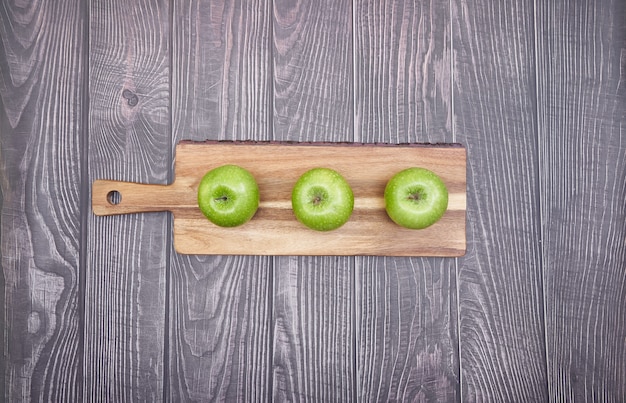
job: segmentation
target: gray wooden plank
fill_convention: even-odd
[[[1,400],[6,401],[73,401],[81,398],[81,365],[80,286],[82,273],[80,269],[81,229],[81,166],[83,162],[81,135],[85,129],[83,94],[84,55],[85,5],[79,1],[41,2],[25,5],[18,2],[3,2],[0,8],[0,150],[0,264],[4,279],[2,298],[2,329]]]
[[[245,256],[182,256],[172,251],[169,301],[168,396],[170,401],[266,401],[270,392],[270,291],[271,257]],[[270,131],[270,58],[271,2],[258,0],[248,2],[191,0],[174,3],[172,94],[173,143],[184,139],[268,140]]]
[[[322,401],[354,401],[354,331],[352,315],[353,309],[353,257],[276,257],[273,272],[273,361],[272,396],[279,401],[317,400]],[[276,0],[274,4],[273,29],[274,42],[273,79],[273,139],[301,141],[353,141],[351,22],[352,14],[351,2],[346,0],[326,0],[317,2]]]
[[[455,266],[456,259],[363,257],[356,260],[356,297],[358,396],[364,401],[453,401],[459,398],[459,368]],[[355,2],[355,137],[358,142],[453,142],[452,123],[450,13],[449,3],[418,2],[397,0],[385,1],[362,0]]]
[[[88,223],[88,259],[86,268],[84,375],[84,398],[88,401],[160,401],[163,397],[163,369],[165,316],[165,289],[169,236],[169,219],[164,213],[101,217],[90,215]],[[90,3],[89,116],[89,180],[106,179],[166,184],[171,163],[169,107],[169,1],[163,0],[155,2],[122,1],[118,2],[94,1]]]
[[[503,3],[481,0],[470,2],[455,0],[452,5],[454,64],[454,127],[456,138],[468,147],[468,253],[460,260],[458,284],[460,317],[461,399],[465,401],[547,401],[547,388],[540,233],[538,182],[537,120],[536,115],[533,1],[520,0]]]
[[[354,401],[353,339],[352,306],[353,295],[350,257],[276,257],[274,286],[273,392],[273,398],[277,401]]]
[[[540,153],[541,163],[541,214],[543,225],[543,238],[549,390],[551,400],[623,401],[626,396],[626,279],[623,272],[626,265],[626,53],[626,2],[610,1],[540,2],[537,9],[538,95]]]

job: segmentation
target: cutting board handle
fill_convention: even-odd
[[[171,210],[172,206],[180,205],[180,200],[177,200],[176,193],[173,185],[160,185],[104,180],[95,180],[92,186],[92,209],[94,214],[100,216],[147,212],[159,212]]]

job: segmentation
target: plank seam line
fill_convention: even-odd
[[[275,322],[274,302],[275,296],[275,272],[277,265],[277,260],[276,256],[271,256],[269,262],[271,265],[268,275],[267,288],[267,294],[268,322],[269,326],[268,331],[268,355],[265,375],[268,382],[266,394],[268,401],[274,402],[274,364]],[[268,66],[268,82],[267,91],[269,105],[267,109],[268,121],[268,138],[275,140],[274,114],[275,106],[274,47],[274,9],[275,7],[274,0],[269,0],[266,12],[268,16],[268,25],[267,46],[269,53],[266,62]]]
[[[356,304],[357,288],[356,283],[357,261],[362,263],[364,259],[357,259],[357,257],[351,257],[351,293],[350,297],[351,303],[351,308],[350,312],[351,316],[352,362],[352,377],[351,384],[353,401],[359,401],[359,396],[357,391],[359,378],[358,355],[358,346],[357,333],[358,325]],[[351,127],[352,131],[352,141],[355,142],[357,138],[356,121],[355,116],[357,112],[356,96],[357,80],[356,68],[357,64],[357,58],[355,42],[355,36],[358,31],[356,26],[357,18],[357,8],[354,0],[350,2],[351,10],[351,41],[352,63],[352,113],[351,115],[352,123]]]
[[[78,345],[79,362],[77,368],[78,392],[77,401],[83,401],[86,394],[85,388],[86,384],[84,375],[86,371],[85,349],[86,327],[86,300],[88,253],[88,230],[89,216],[91,212],[90,197],[89,156],[90,122],[90,71],[91,9],[91,2],[84,3],[82,13],[84,28],[83,27],[84,43],[82,47],[83,57],[83,64],[81,97],[84,105],[81,118],[82,134],[79,138],[81,155],[80,170],[81,177],[80,190],[80,235],[79,242],[78,305],[79,347]]]
[[[541,172],[544,172],[543,167],[543,163],[540,150],[541,131],[540,114],[540,97],[539,90],[540,86],[539,79],[539,54],[538,4],[537,0],[533,0],[533,23],[534,45],[535,91],[535,111],[536,115],[535,119],[535,138],[536,168],[536,186],[538,218],[538,244],[539,262],[541,274],[541,298],[543,318],[542,323],[544,339],[544,359],[546,382],[544,386],[548,399],[551,393],[551,384],[549,378],[549,366],[548,362],[549,356],[548,352],[549,344],[547,330],[547,300],[546,302],[547,290],[546,265],[543,241],[544,237],[543,220],[543,196],[541,178]]]
[[[169,212],[166,223],[166,233],[165,268],[164,323],[162,369],[162,402],[168,401],[168,396],[170,392],[170,384],[169,380],[170,376],[170,302],[171,276],[171,268],[173,241],[172,222],[173,218],[173,214]],[[169,93],[168,100],[169,137],[168,148],[168,153],[167,157],[170,161],[167,174],[167,185],[173,183],[173,169],[174,157],[173,152],[174,148],[172,143],[175,137],[174,133],[173,114],[173,71],[174,49],[174,0],[168,0],[168,23],[169,27],[168,34],[169,35],[168,42],[169,46],[168,53],[169,60],[168,77],[168,89]]]
[[[461,337],[461,312],[460,287],[459,258],[454,258],[455,276],[456,305],[457,315],[457,347],[458,361],[457,365],[458,375],[458,386],[459,400],[463,400],[463,383]],[[456,130],[455,91],[455,77],[454,72],[455,58],[454,45],[454,19],[455,15],[453,7],[453,0],[449,0],[449,17],[450,21],[449,25],[450,35],[450,74],[451,92],[451,124],[452,138],[453,142],[457,142]]]

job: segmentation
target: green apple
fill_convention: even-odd
[[[443,181],[433,172],[424,168],[415,167],[406,169],[395,174],[387,183],[384,193],[385,208],[390,218],[400,226],[412,229],[423,229],[437,222],[444,214],[448,205],[448,191]]]
[[[354,198],[351,188],[347,182],[337,171],[327,168],[314,168],[304,173],[297,181],[292,191],[292,208],[297,219],[306,226],[312,229],[320,231],[327,231],[337,229],[347,222],[353,212]]]
[[[249,171],[237,165],[224,165],[208,171],[203,177],[198,187],[198,205],[203,214],[213,223],[222,227],[234,227],[244,224],[254,216],[259,204],[259,189],[255,179]]]

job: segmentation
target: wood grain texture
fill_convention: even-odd
[[[0,401],[320,401],[623,401],[626,391],[626,302],[626,136],[626,4],[619,0],[542,1],[516,0],[503,4],[486,0],[418,1],[171,0],[104,2],[12,0],[0,4]],[[90,215],[88,185],[97,178],[164,184],[174,181],[173,145],[183,138],[344,141],[451,141],[463,143],[468,150],[468,254],[460,259],[294,257],[180,256],[172,250],[172,219],[161,213],[102,218]]]
[[[347,257],[340,258],[278,257],[274,259],[273,282],[273,362],[272,397],[281,401],[351,401],[355,399],[354,340],[354,329],[352,316],[354,299],[353,291],[354,259]],[[301,141],[353,141],[351,22],[352,14],[351,2],[346,0],[326,0],[317,2],[276,0],[273,7],[273,69],[274,108],[273,113],[273,139]]]
[[[459,399],[457,316],[455,280],[455,260],[412,258],[356,258],[356,312],[357,396],[364,401],[453,401]],[[450,17],[448,2],[417,1],[361,1],[355,1],[354,22],[355,49],[355,136],[357,141],[418,142],[454,142],[451,127],[452,120]]]
[[[81,200],[81,134],[85,129],[83,119],[84,60],[82,52],[86,24],[83,4],[79,1],[66,1],[62,3],[32,1],[28,2],[3,2],[0,6],[0,255],[4,282],[1,302],[2,344],[0,400],[9,402],[26,401],[75,401],[81,398],[81,351],[80,300]]]
[[[626,396],[626,283],[624,272],[626,260],[626,4],[622,1],[556,1],[547,3],[540,2],[537,10],[539,145],[542,168],[540,189],[543,229],[544,273],[546,296],[546,332],[548,361],[549,395],[552,400],[567,400],[621,402]]]
[[[351,271],[353,258],[339,257],[292,257],[276,257],[275,273],[274,312],[273,400],[278,401],[353,401],[354,382],[352,337],[354,330],[352,318],[353,290]]]
[[[172,251],[169,296],[169,316],[168,381],[167,398],[172,401],[267,401],[270,390],[270,286],[272,258],[268,257],[206,256],[183,256]],[[270,89],[271,72],[270,67],[271,3],[265,0],[220,2],[200,0],[173,2],[172,145],[183,139],[204,140],[269,139],[271,106]]]
[[[480,0],[474,1],[454,0],[452,12],[454,59],[454,89],[455,131],[457,140],[468,146],[468,207],[468,250],[466,256],[460,259],[458,286],[460,317],[461,398],[465,401],[544,401],[548,400],[544,330],[544,298],[542,284],[538,182],[539,163],[537,151],[533,1],[519,0],[503,4]]]
[[[356,304],[357,337],[358,359],[357,363],[359,396],[364,401],[454,401],[459,397],[458,358],[458,342],[456,332],[457,309],[454,289],[455,279],[452,259],[368,257],[357,259]]]
[[[163,397],[163,370],[165,318],[165,289],[169,219],[164,215],[143,215],[96,217],[90,214],[88,238],[89,257],[85,268],[86,280],[85,312],[84,397],[86,401],[160,401]],[[153,183],[167,183],[170,164],[169,79],[169,10],[167,1],[114,2],[96,1],[90,3],[89,103],[89,180],[102,178]]]

